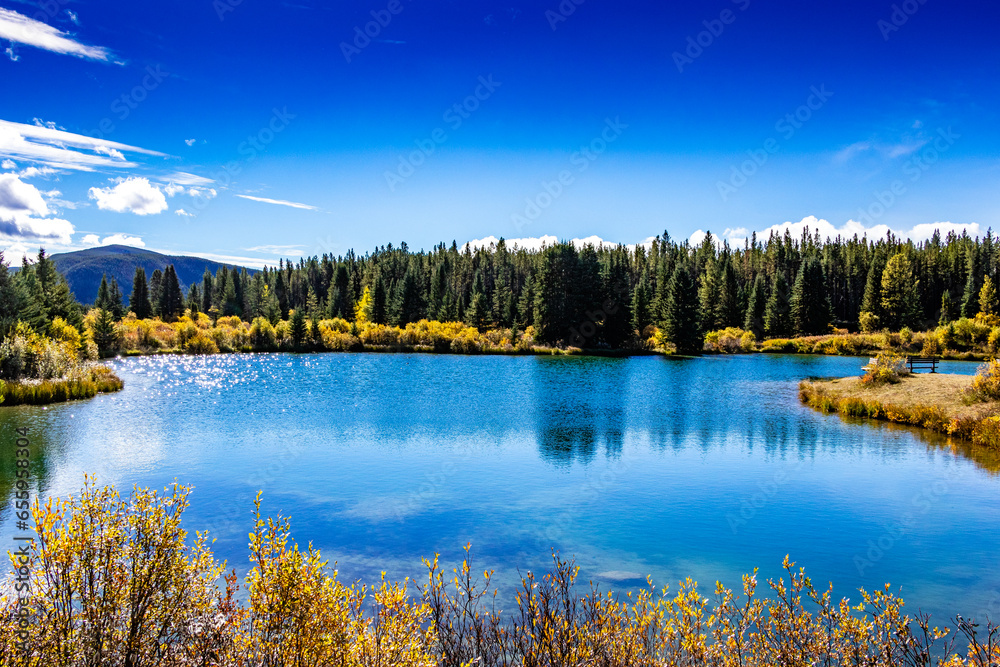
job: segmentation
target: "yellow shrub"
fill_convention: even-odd
[[[1000,362],[995,358],[991,358],[990,360],[979,367],[970,387],[970,393],[974,399],[982,401],[991,401],[1000,400]]]
[[[219,348],[214,339],[201,330],[196,330],[195,334],[188,338],[184,344],[184,350],[191,354],[215,354],[219,353]]]
[[[890,351],[885,351],[880,353],[864,367],[865,372],[861,379],[862,384],[869,386],[878,386],[890,383],[898,383],[900,378],[909,374],[905,360],[901,355]]]

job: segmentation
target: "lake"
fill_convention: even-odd
[[[437,553],[453,564],[470,541],[479,567],[493,567],[505,592],[525,570],[544,570],[554,548],[580,565],[582,578],[612,589],[635,589],[648,573],[659,586],[692,576],[710,597],[716,580],[739,589],[741,574],[760,566],[762,576],[776,576],[787,553],[821,586],[834,581],[836,595],[858,599],[857,588],[893,583],[913,613],[922,608],[943,624],[949,615],[1000,617],[1000,478],[995,461],[950,445],[945,438],[904,427],[821,414],[798,403],[797,382],[805,377],[858,375],[862,358],[762,355],[673,360],[664,358],[518,357],[397,354],[270,355],[133,358],[112,362],[126,383],[123,392],[69,405],[1,408],[4,509],[0,513],[0,538],[12,545],[10,490],[15,427],[30,427],[33,481],[44,496],[78,492],[86,472],[127,492],[133,483],[160,488],[175,479],[195,487],[185,523],[189,530],[211,528],[217,556],[245,572],[253,497],[262,489],[264,513],[291,515],[295,539],[319,547],[347,580],[375,581],[383,569],[393,578],[427,577],[419,559]],[[945,362],[943,372],[974,373],[975,363]]]

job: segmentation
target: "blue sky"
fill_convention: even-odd
[[[678,239],[709,230],[739,242],[750,232],[804,221],[826,233],[891,230],[921,238],[938,228],[998,229],[1000,43],[994,36],[1000,10],[980,2],[773,2],[734,0],[666,4],[603,1],[495,2],[198,0],[169,3],[0,0],[0,245],[10,257],[41,245],[56,251],[122,241],[157,250],[220,257],[256,266],[289,257],[407,242],[412,248],[480,239],[597,238],[620,243],[638,243],[665,230]]]

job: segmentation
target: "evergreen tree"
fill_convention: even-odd
[[[435,267],[431,283],[428,307],[428,317],[432,319],[442,321],[447,319],[444,306],[444,302],[447,291],[447,271],[445,263],[441,262]]]
[[[946,325],[955,319],[955,305],[950,295],[949,290],[945,290],[942,294],[941,309],[938,322],[942,326]]]
[[[307,324],[305,315],[302,308],[296,308],[292,314],[290,325],[291,335],[295,349],[300,349],[307,336]]]
[[[525,328],[533,326],[534,320],[534,278],[530,273],[526,278],[522,289],[518,307],[520,324]]]
[[[390,320],[395,326],[405,327],[408,323],[418,321],[421,317],[422,310],[418,288],[414,272],[408,269],[401,280],[397,282],[390,307]]]
[[[16,324],[20,308],[19,299],[16,286],[3,256],[4,252],[0,251],[0,338],[4,338]]]
[[[100,284],[94,306],[100,309],[108,309],[109,305],[109,286],[106,278],[106,274],[102,274],[102,279]]]
[[[699,295],[691,276],[685,268],[679,265],[675,269],[668,284],[664,316],[663,329],[668,340],[675,344],[678,354],[700,354],[703,346],[703,337],[699,327]]]
[[[173,265],[168,265],[164,271],[160,288],[159,309],[159,316],[165,320],[171,320],[183,314],[184,308],[184,304],[183,297],[177,276]]]
[[[719,301],[719,327],[740,327],[743,323],[742,311],[740,307],[739,284],[732,262],[727,260],[723,266],[721,274]]]
[[[470,301],[465,313],[465,323],[480,330],[485,329],[486,309],[485,290],[481,271],[476,271],[473,283]]]
[[[978,281],[979,269],[978,255],[973,247],[968,253],[966,270],[967,272],[967,278],[964,289],[961,310],[962,317],[973,318],[979,311],[979,293],[981,288]]]
[[[826,333],[830,320],[830,308],[822,266],[817,258],[812,257],[802,262],[793,288],[789,305],[793,330],[796,335],[814,335]]]
[[[577,295],[577,291],[581,286],[578,263],[578,255],[573,245],[569,243],[560,243],[546,248],[542,251],[534,289],[535,293],[534,315],[535,339],[541,342],[554,343],[568,339],[571,327],[575,326],[583,316]]]
[[[376,274],[371,293],[371,321],[376,324],[385,324],[387,321],[386,290],[381,275]]]
[[[209,313],[214,305],[212,300],[213,294],[213,276],[206,265],[202,280],[202,287],[201,291],[202,297],[202,301],[201,312]]]
[[[122,319],[125,314],[124,301],[123,295],[116,279],[112,278],[109,289],[109,304],[112,314],[116,321]]]
[[[764,318],[764,330],[767,337],[773,338],[789,336],[791,328],[789,310],[789,298],[787,282],[782,272],[778,271],[775,275],[766,304]]]
[[[897,330],[902,327],[914,325],[917,313],[916,292],[917,286],[914,280],[909,259],[905,253],[898,253],[890,258],[883,273],[881,284],[881,304],[884,315],[882,324],[892,330]]]
[[[188,291],[187,302],[187,307],[190,311],[192,318],[196,318],[202,303],[202,296],[197,282],[192,283]]]
[[[765,311],[767,304],[766,284],[763,273],[758,273],[754,280],[753,287],[750,293],[743,326],[744,330],[753,332],[758,339],[762,338],[764,334]]]
[[[615,349],[624,348],[634,337],[632,317],[633,304],[629,287],[629,274],[626,260],[617,251],[606,257],[601,270],[601,280],[603,284],[603,299],[596,313],[604,312],[604,318],[601,334],[605,343]]]
[[[149,290],[147,284],[145,270],[141,267],[137,267],[134,275],[132,292],[130,298],[130,309],[138,319],[146,319],[152,315],[152,308],[150,302]]]
[[[638,333],[641,336],[644,329],[652,323],[650,310],[649,287],[648,280],[644,274],[637,284],[634,291],[632,303],[633,307],[632,326]]]
[[[161,315],[160,309],[162,297],[162,292],[163,272],[159,269],[155,269],[150,277],[149,286],[149,296],[152,306],[153,314],[157,316]]]
[[[226,271],[224,285],[222,293],[220,310],[224,316],[231,316],[241,314],[237,302],[235,271]]]
[[[101,358],[112,356],[119,347],[120,339],[113,315],[110,311],[103,308],[99,308],[93,327],[93,340],[98,349],[98,353]]]
[[[720,316],[721,312],[720,298],[721,294],[720,283],[716,262],[710,258],[706,263],[704,272],[700,278],[698,290],[699,303],[700,325],[702,331],[707,332],[721,328],[722,321]]]

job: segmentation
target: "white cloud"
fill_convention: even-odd
[[[317,207],[305,204],[288,201],[257,197],[248,195],[243,195],[237,194],[235,196],[249,200],[254,201],[290,207],[298,209],[311,210],[317,210]]]
[[[540,237],[532,237],[504,239],[506,245],[509,250],[517,248],[533,251],[540,250],[543,246],[550,247],[559,243],[559,239],[552,235],[545,235]],[[579,250],[587,245],[612,247],[616,247],[618,243],[607,241],[595,235],[584,238],[574,238],[569,241]],[[500,240],[494,236],[490,236],[470,241],[466,245],[474,249],[482,247],[487,247],[491,244],[497,244]],[[639,244],[648,246],[652,241],[652,236]],[[632,244],[627,247],[634,248],[636,244]]]
[[[11,170],[16,169],[16,163],[11,160],[7,159],[0,162],[0,168],[7,170]]]
[[[104,246],[111,245],[122,245],[140,248],[144,248],[145,244],[140,237],[133,236],[121,233],[116,233],[101,240],[100,245]]]
[[[840,237],[848,239],[856,235],[860,238],[866,237],[870,240],[882,239],[891,231],[895,237],[921,242],[929,240],[936,229],[944,236],[953,231],[959,234],[964,230],[974,237],[983,235],[984,231],[978,223],[959,224],[950,222],[920,223],[908,229],[893,229],[886,225],[874,225],[868,226],[853,220],[849,220],[839,227],[824,219],[820,219],[815,216],[808,216],[797,222],[784,222],[757,231],[757,240],[762,243],[767,241],[773,231],[776,235],[784,236],[786,229],[794,240],[800,240],[806,228],[812,237],[818,232],[823,241]],[[734,229],[726,229],[721,236],[713,234],[718,244],[727,239],[731,245],[742,246],[751,233],[745,228],[741,227]],[[691,245],[698,245],[703,241],[706,235],[705,231],[699,229],[688,238]]]
[[[27,178],[32,178],[38,176],[48,176],[57,173],[57,170],[49,167],[38,168],[33,166],[25,169],[20,172],[19,175],[22,179]]]
[[[165,182],[173,184],[189,186],[206,186],[215,183],[212,179],[207,178],[184,172],[176,172],[160,179]]]
[[[66,12],[68,16],[72,23],[79,25],[78,15],[71,10],[67,9]]]
[[[140,215],[147,215],[160,213],[168,208],[165,196],[159,188],[149,183],[148,179],[140,177],[130,177],[109,188],[90,188],[89,193],[90,198],[96,200],[99,209],[117,212],[130,212]]]
[[[188,212],[183,209],[176,209],[175,212],[176,215],[184,217],[195,217],[194,215]]]
[[[101,145],[94,148],[96,153],[109,156],[113,159],[120,161],[127,161],[124,155],[121,151],[105,146]]]
[[[143,248],[145,244],[140,237],[122,233],[117,233],[105,237],[102,239],[96,234],[87,234],[80,241],[81,245],[89,247],[116,245],[122,245]]]
[[[32,185],[21,181],[18,175],[11,173],[0,174],[0,236],[6,239],[50,241],[67,244],[74,230],[72,223],[61,219],[48,217],[51,213],[42,192]]]
[[[118,160],[106,154],[112,149],[122,153],[135,153],[158,157],[169,157],[162,153],[115,142],[110,142],[57,129],[47,125],[31,125],[0,120],[0,157],[26,160],[43,164],[53,168],[83,171],[93,171],[99,168],[128,168],[138,166],[135,162]],[[104,151],[105,155],[98,153],[99,148]]]
[[[12,46],[5,49],[5,53],[9,58],[13,62],[19,62],[20,58],[15,52]]]
[[[163,191],[167,196],[172,197],[176,195],[184,192],[185,188],[182,186],[172,183],[168,183],[163,189]]]
[[[93,60],[108,61],[111,54],[107,48],[85,45],[75,40],[71,35],[46,24],[10,10],[0,8],[0,38],[52,52]]]
[[[196,143],[197,139],[187,139],[183,141],[188,147],[192,146]]]
[[[269,254],[277,256],[301,256],[303,252],[300,245],[260,245],[244,249],[251,252],[257,252]]]

